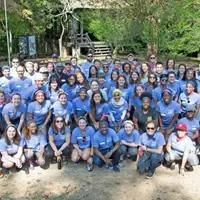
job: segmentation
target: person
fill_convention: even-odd
[[[86,76],[87,78],[89,74],[89,70],[90,68],[93,64],[93,54],[90,52],[88,52],[87,55],[87,61],[82,64],[81,66],[84,70]]]
[[[105,116],[103,115],[108,115],[109,113],[109,107],[104,98],[103,97],[102,93],[100,91],[97,91],[93,92],[91,100],[91,105],[89,111],[89,116],[91,121],[93,125],[96,130],[99,128],[99,121]]]
[[[53,53],[51,57],[51,61],[54,65],[58,62],[59,56],[55,53]]]
[[[149,60],[151,71],[154,72],[156,71],[156,66],[157,60],[156,55],[153,55],[153,54],[149,56]]]
[[[119,71],[114,69],[114,71],[113,69],[110,75],[110,78],[108,80],[110,87],[109,89],[108,87],[108,93],[111,89],[112,92],[112,90],[116,85],[117,80],[119,76]]]
[[[60,89],[61,87],[61,86],[67,82],[67,76],[64,72],[63,74],[64,66],[64,64],[59,62],[57,64],[56,62],[55,69],[55,73],[50,76],[49,79],[56,78],[58,81],[58,85]]]
[[[180,94],[179,99],[179,103],[181,107],[182,111],[182,112],[181,116],[184,117],[186,113],[186,107],[189,105],[194,105],[196,107],[195,116],[195,118],[198,114],[200,107],[200,95],[194,91],[195,89],[195,83],[192,81],[188,81],[186,85],[186,90]]]
[[[86,78],[84,73],[80,71],[77,71],[75,74],[77,78],[77,83],[79,87],[79,88],[84,87],[88,89],[90,88],[89,85],[89,83],[87,79]]]
[[[156,64],[155,73],[157,76],[159,82],[160,80],[160,76],[163,74],[167,74],[165,71],[164,66],[162,62],[157,62]]]
[[[58,169],[60,169],[62,168],[63,160],[63,156],[67,156],[70,152],[70,148],[71,132],[69,128],[67,127],[63,117],[58,116],[56,117],[55,117],[48,132],[49,146],[48,145],[47,155],[51,159],[55,156],[56,158]]]
[[[35,71],[34,73],[34,69],[33,62],[27,61],[26,61],[24,65],[25,67],[25,71],[26,69],[25,75],[31,79],[32,81]]]
[[[40,132],[37,124],[34,120],[30,120],[28,121],[27,121],[23,128],[22,133],[22,134],[24,141],[24,150],[25,156],[27,159],[28,160],[30,169],[33,170],[36,165],[43,166],[44,166],[45,162],[45,157],[44,159],[45,151],[45,146],[48,145],[43,132],[42,134],[41,130]]]
[[[197,108],[193,105],[188,105],[186,108],[186,117],[181,118],[178,122],[179,123],[187,124],[187,131],[188,135],[192,141],[197,141],[199,136],[200,125],[199,124],[199,120],[195,119],[194,116],[196,109]]]
[[[39,128],[43,130],[44,133],[46,133],[48,124],[50,120],[51,116],[51,104],[49,100],[46,100],[46,98],[45,93],[41,90],[39,90],[34,93],[34,97],[32,101],[28,106],[27,115],[28,113],[28,120],[34,120]]]
[[[176,131],[170,135],[166,148],[167,151],[165,155],[165,159],[170,165],[171,170],[175,169],[176,161],[181,161],[181,166],[179,172],[182,175],[184,175],[184,171],[192,171],[194,170],[192,166],[198,165],[199,163],[198,157],[197,156],[194,151],[194,146],[190,138],[188,137],[187,132],[187,128],[186,124],[182,123],[178,123],[176,127]]]
[[[127,62],[126,62],[122,64],[122,72],[123,70],[122,74],[125,75],[126,79],[129,80],[129,78],[131,71],[131,65]]]
[[[149,121],[153,120],[156,125],[157,123],[157,114],[153,108],[150,105],[152,97],[150,93],[143,93],[140,98],[141,98],[142,104],[141,106],[136,108],[135,112],[133,113],[133,117],[132,119],[134,123],[135,129],[139,131],[140,133],[141,134],[145,132],[146,128],[146,122]]]
[[[128,107],[128,104],[126,100],[122,97],[122,93],[121,90],[117,89],[114,89],[113,92],[113,97],[108,104],[110,113],[110,119],[111,117],[110,124],[109,122],[111,128],[113,128],[117,133],[124,125],[124,121],[126,120],[126,116]]]
[[[166,63],[166,65],[165,69],[166,73],[173,72],[174,72],[175,68],[175,60],[173,59],[168,59]]]
[[[129,78],[129,82],[128,85],[129,83],[129,88],[131,88],[131,90],[135,90],[134,89],[137,84],[141,84],[141,81],[139,72],[133,71],[132,71]]]
[[[156,132],[157,127],[154,121],[148,121],[146,124],[146,132],[145,132],[140,136],[139,143],[139,147],[138,154],[139,156],[137,164],[137,168],[140,174],[142,174],[146,171],[145,170],[147,171],[146,177],[147,179],[152,178],[154,174],[157,167],[158,167],[159,163],[161,163],[163,159],[163,147],[165,144],[165,140],[163,134],[157,131]]]
[[[120,140],[120,145],[119,149],[120,157],[120,161],[124,161],[123,160],[124,155],[128,155],[131,159],[133,159],[135,155],[136,156],[138,151],[139,139],[140,135],[138,131],[134,129],[134,125],[132,121],[130,120],[126,120],[124,123],[124,128],[120,129],[119,133],[118,131],[118,136]]]
[[[60,116],[64,118],[67,125],[71,125],[72,118],[71,117],[73,116],[74,112],[73,106],[71,102],[69,101],[68,100],[68,96],[65,92],[61,91],[58,94],[58,100],[51,106],[53,117],[58,116]]]
[[[20,61],[18,57],[13,57],[12,60],[10,72],[10,74],[12,77],[16,77],[17,75],[17,67],[20,65]]]
[[[35,73],[39,72],[39,62],[38,61],[34,61],[33,64],[34,71]]]
[[[177,77],[176,77],[178,81],[181,81],[183,79],[186,69],[186,65],[184,64],[179,64],[177,72]]]
[[[120,154],[118,150],[120,145],[120,141],[118,136],[114,130],[110,128],[107,120],[104,119],[99,122],[99,129],[95,134],[92,141],[92,145],[94,149],[94,154],[93,159],[94,165],[95,163],[98,167],[102,167],[105,163],[105,167],[107,168],[111,168],[116,172],[120,172],[120,170],[118,166],[117,166],[119,162],[120,158]]]
[[[148,77],[150,73],[151,72],[150,67],[148,62],[145,62],[141,64],[140,75],[141,73],[141,83],[144,84],[148,82]]]
[[[75,74],[70,74],[69,76],[68,74],[67,81],[66,83],[62,85],[61,89],[66,93],[68,94],[68,100],[71,101],[75,98],[76,98],[77,94],[79,90],[79,87],[77,83],[77,79]]]
[[[43,83],[46,87],[48,85],[49,79],[50,76],[47,68],[46,67],[42,67],[39,69],[39,73],[41,73],[43,77]]]
[[[60,91],[58,83],[58,79],[55,77],[51,77],[53,78],[50,78],[48,85],[48,95],[50,96],[49,99],[51,103],[52,104],[57,101],[59,92]]]
[[[72,101],[72,103],[74,110],[74,119],[76,123],[77,125],[78,123],[78,118],[82,116],[84,116],[86,118],[88,117],[89,107],[90,102],[87,94],[87,89],[83,87],[81,88],[80,88],[79,92],[79,96]]]
[[[11,102],[5,105],[2,111],[2,114],[6,123],[6,125],[10,125],[12,124],[16,126],[18,131],[19,132],[20,132],[22,127],[25,120],[26,114],[26,106],[25,104],[21,102],[21,95],[18,93],[13,93],[11,97]]]
[[[97,79],[98,73],[98,69],[95,65],[91,65],[93,66],[90,66],[88,74],[88,77],[87,77],[90,83],[93,79]]]
[[[4,139],[3,137],[0,141],[0,152],[2,156],[1,158],[3,169],[1,173],[4,174],[4,173],[8,173],[7,169],[9,169],[15,166],[20,169],[21,167],[22,169],[22,164],[25,163],[25,158],[23,154],[23,139],[21,138],[17,129],[14,125],[11,124],[6,127],[4,134]]]
[[[0,90],[0,123],[1,121],[0,126],[0,139],[2,134],[3,133],[6,126],[6,123],[2,114],[3,109],[4,107],[7,103],[8,102],[6,96],[5,92],[2,90]]]
[[[55,73],[54,67],[54,63],[50,62],[48,62],[45,68],[47,69],[47,72],[49,77],[53,74]]]
[[[73,145],[73,150],[71,156],[72,162],[77,163],[78,163],[80,159],[84,159],[82,160],[87,161],[88,165],[87,167],[88,171],[92,171],[93,169],[93,164],[92,166],[93,160],[93,154],[92,139],[95,133],[94,129],[90,126],[87,126],[87,121],[85,117],[81,116],[78,120],[78,127],[75,128],[72,133],[71,142]]]
[[[162,99],[158,102],[156,106],[156,110],[158,113],[158,119],[160,130],[160,132],[164,134],[167,137],[173,132],[178,120],[178,117],[181,112],[181,108],[180,107],[176,101],[172,100],[172,94],[171,90],[167,89],[166,89],[162,91]]]
[[[144,85],[146,93],[147,92],[152,93],[152,92],[157,86],[158,85],[157,78],[156,74],[152,73],[149,73],[148,78],[148,83],[147,81]]]

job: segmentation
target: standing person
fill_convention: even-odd
[[[57,161],[58,169],[60,169],[62,168],[63,160],[63,156],[67,156],[69,154],[70,150],[70,145],[71,133],[68,127],[67,127],[63,117],[58,116],[56,117],[55,117],[48,132],[49,145],[48,148],[47,156],[51,158],[52,158],[55,156]]]
[[[17,129],[14,125],[8,125],[6,129],[5,128],[4,136],[5,137],[0,140],[0,152],[2,156],[1,158],[3,169],[1,173],[3,174],[8,172],[7,171],[6,169],[10,169],[11,168],[15,165],[18,168],[22,168],[22,164],[25,162],[25,158],[23,154],[23,141],[21,138]]]
[[[155,172],[155,170],[158,166],[161,161],[162,163],[163,157],[163,147],[165,144],[165,140],[163,135],[162,134],[162,133],[156,131],[157,127],[155,123],[152,121],[148,121],[146,124],[146,132],[144,133],[140,136],[139,145],[140,146],[138,152],[139,150],[139,157],[138,161],[137,166],[138,169],[141,174],[145,172],[145,170],[147,171],[146,178],[152,178]]]
[[[46,100],[46,98],[45,93],[41,90],[39,90],[34,93],[34,97],[32,101],[28,106],[28,111],[27,109],[28,116],[28,120],[34,120],[39,128],[42,129],[43,133],[47,134],[46,133],[48,124],[50,120],[51,116],[51,104],[49,100]]]
[[[49,77],[53,74],[55,73],[54,64],[52,62],[48,62],[45,68],[46,68],[48,73]]]
[[[181,64],[178,66],[177,75],[177,80],[180,81],[183,79],[184,74],[186,70],[186,65],[185,64]]]
[[[88,77],[89,73],[89,70],[90,68],[93,64],[93,56],[92,52],[88,52],[87,55],[87,61],[80,66],[84,69],[86,77]]]
[[[92,123],[96,130],[100,129],[99,128],[99,121],[105,116],[103,115],[108,115],[109,113],[109,107],[104,98],[103,97],[102,93],[100,91],[97,91],[93,92],[91,100],[91,104],[89,112],[89,116]]]
[[[157,87],[158,83],[157,82],[157,78],[156,74],[152,73],[149,73],[148,78],[148,82],[144,84],[145,90],[146,91],[152,94],[152,91]]]
[[[6,125],[10,125],[12,124],[16,126],[19,133],[20,133],[22,127],[25,120],[26,114],[26,106],[25,104],[21,102],[21,95],[17,93],[13,93],[11,97],[11,102],[5,105],[2,111],[2,114],[6,123]]]
[[[173,72],[174,72],[175,68],[175,60],[173,59],[168,59],[166,63],[166,65],[165,69],[166,73]]]
[[[120,158],[120,154],[118,150],[120,145],[120,141],[118,136],[114,130],[108,127],[108,122],[105,120],[101,120],[99,123],[99,129],[95,134],[93,138],[92,144],[94,149],[94,154],[93,161],[98,167],[102,167],[105,163],[106,167],[107,168],[112,167],[113,171],[118,172],[120,172],[120,170],[117,165],[118,165]]]
[[[71,142],[73,145],[73,149],[71,157],[73,162],[76,163],[81,159],[82,159],[85,161],[87,161],[88,165],[87,167],[88,171],[92,171],[93,169],[93,164],[92,166],[93,160],[93,153],[92,140],[95,133],[94,129],[90,126],[87,126],[87,122],[86,118],[82,117],[81,116],[78,120],[78,127],[73,130],[72,135]]]
[[[123,70],[122,74],[125,75],[126,79],[129,80],[129,78],[131,71],[131,65],[127,62],[126,62],[122,64],[122,70]]]
[[[22,131],[24,142],[24,150],[25,156],[27,159],[29,163],[30,169],[33,170],[35,166],[36,165],[43,166],[45,163],[44,154],[45,156],[45,147],[47,144],[47,142],[44,135],[40,132],[36,123],[34,120],[29,120],[24,126]]]
[[[34,72],[35,74],[34,69],[33,62],[28,61],[26,62],[25,63],[25,71],[26,69],[25,75],[31,79],[32,80],[33,80]]]
[[[71,73],[72,75],[71,63],[68,59],[66,62],[65,60],[64,67],[63,73],[65,73],[68,77]]]
[[[139,72],[133,71],[132,71],[129,78],[129,87],[131,90],[135,90],[134,89],[137,84],[141,84],[140,76]]]
[[[10,74],[12,77],[16,77],[17,75],[17,68],[20,64],[19,58],[18,57],[14,57],[12,58],[11,67]]]
[[[136,156],[138,151],[139,139],[140,135],[138,131],[134,129],[134,125],[132,121],[130,120],[126,120],[124,123],[124,128],[121,129],[118,133],[118,134],[120,141],[120,146],[119,150],[120,156],[120,160],[123,161],[123,156],[126,155],[127,155],[132,159]]]
[[[80,71],[77,71],[75,74],[77,78],[77,83],[79,87],[79,88],[84,87],[88,89],[90,88],[89,85],[89,83],[87,79],[86,78],[84,73]]]
[[[90,66],[88,74],[88,77],[87,77],[90,83],[93,79],[97,79],[98,73],[98,68],[96,66],[92,65],[93,66]]]
[[[49,97],[51,104],[52,104],[57,101],[59,92],[60,91],[59,86],[59,82],[57,78],[51,78],[49,81],[48,88],[48,92],[50,97]]]
[[[170,167],[172,170],[175,169],[176,162],[177,160],[181,160],[181,165],[179,173],[182,175],[184,175],[184,171],[192,171],[194,170],[192,166],[198,165],[199,163],[198,157],[197,156],[194,152],[194,146],[190,138],[188,137],[187,132],[187,128],[186,124],[182,123],[178,123],[176,127],[176,132],[175,132],[172,134],[170,136],[168,140],[167,147],[166,146],[167,154],[166,152],[165,157],[166,161],[170,164]]]
[[[156,71],[156,67],[157,59],[155,55],[151,55],[149,58],[150,68],[151,66],[151,71],[154,72]]]
[[[15,93],[20,93],[21,96],[25,90],[26,91],[31,85],[32,87],[32,80],[29,78],[25,76],[24,77],[25,70],[23,66],[18,66],[16,69],[17,73],[17,76],[13,78],[9,81],[9,90],[10,94]]]
[[[10,76],[10,67],[6,65],[5,64],[2,68],[3,77],[0,78],[0,87],[5,93],[8,98],[9,96],[9,81],[14,77]]]
[[[140,75],[141,73],[141,83],[144,84],[148,82],[148,77],[151,71],[150,67],[148,62],[145,62],[141,64]]]

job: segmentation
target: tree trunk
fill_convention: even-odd
[[[158,52],[158,45],[154,43],[148,43],[147,46],[147,58],[148,58],[152,55],[153,55],[157,56]]]
[[[63,57],[63,49],[62,45],[63,37],[65,30],[63,19],[63,16],[62,18],[61,16],[60,21],[62,28],[62,30],[59,40],[58,39],[59,45],[59,54],[60,58]]]

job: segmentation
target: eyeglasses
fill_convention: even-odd
[[[161,79],[162,82],[165,82],[163,81],[167,82],[169,80],[165,79]]]
[[[92,55],[88,55],[87,57],[94,57]]]
[[[56,123],[63,123],[63,120],[57,120]]]
[[[188,96],[187,99],[187,103],[190,103],[190,100]]]
[[[107,66],[103,66],[104,69],[109,67]]]
[[[86,136],[82,136],[82,141],[85,142],[86,140]]]
[[[155,128],[153,127],[147,127],[147,130],[155,130]]]
[[[18,62],[11,62],[14,63],[20,63]]]

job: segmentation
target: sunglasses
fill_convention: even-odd
[[[155,130],[155,128],[153,127],[147,127],[147,130]]]
[[[165,79],[161,79],[161,81],[164,81],[162,82],[166,81],[167,82],[169,80]]]
[[[108,66],[103,66],[103,68],[108,68]]]
[[[149,78],[155,79],[155,77],[151,76]]]
[[[87,57],[94,57],[92,55],[88,55]]]
[[[63,123],[63,120],[57,120],[56,123]]]
[[[11,62],[14,63],[20,63],[18,62]]]
[[[190,100],[188,96],[187,99],[187,103],[190,103]]]
[[[86,136],[82,136],[82,141],[85,142],[86,140]]]
[[[150,59],[155,59],[155,57],[151,57]]]

